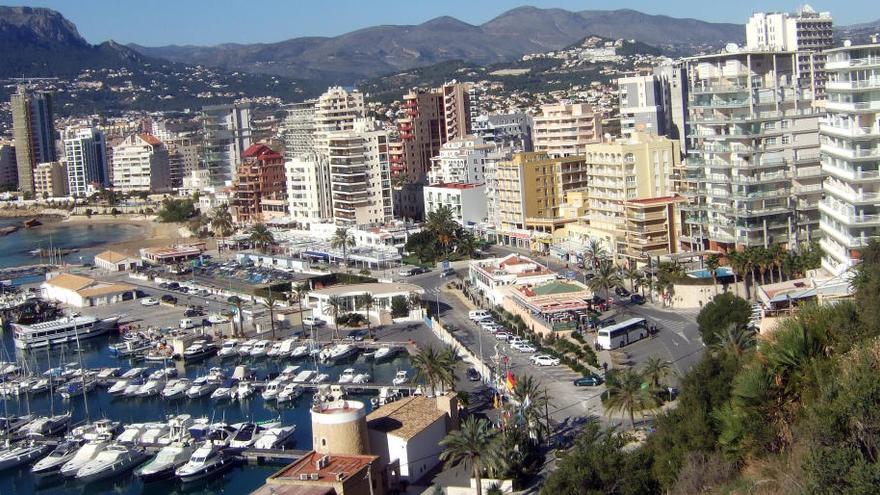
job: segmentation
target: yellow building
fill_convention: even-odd
[[[493,185],[489,189],[494,191],[496,204],[494,209],[496,217],[492,219],[495,224],[500,242],[521,247],[528,247],[530,238],[536,233],[552,233],[574,219],[562,217],[559,209],[564,207],[567,192],[586,189],[587,183],[586,167],[583,156],[573,156],[553,158],[542,152],[516,153],[511,160],[498,162],[495,167],[494,177],[490,179]]]
[[[576,240],[583,243],[590,239],[598,239],[604,242],[609,252],[616,256],[627,256],[627,201],[667,197],[672,195],[671,173],[680,164],[680,145],[678,141],[655,135],[636,132],[629,138],[620,139],[606,143],[586,145],[584,158],[586,167],[586,214],[574,224],[569,224],[564,231],[556,234],[557,240]],[[575,205],[579,198],[573,197],[567,200]]]

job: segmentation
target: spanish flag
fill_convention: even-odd
[[[513,392],[514,389],[516,385],[516,381],[514,376],[511,371],[508,370],[506,378],[506,385],[509,392]]]

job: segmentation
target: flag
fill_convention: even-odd
[[[511,371],[507,371],[506,381],[506,385],[508,389],[511,393],[514,389],[516,385],[516,381],[514,376]]]
[[[501,407],[499,396],[500,395],[496,394],[493,397],[493,406],[496,410],[497,409]]]
[[[530,397],[527,395],[522,403],[522,409],[527,409],[531,404]]]

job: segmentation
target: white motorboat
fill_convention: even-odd
[[[106,384],[109,379],[119,376],[120,372],[120,368],[104,368],[95,377],[98,382],[102,384]]]
[[[123,395],[129,384],[129,379],[121,378],[113,384],[108,390],[109,394],[114,396]],[[135,378],[130,379],[135,381]]]
[[[209,375],[200,376],[193,381],[190,387],[186,392],[186,396],[191,399],[197,398],[212,394],[220,386],[220,381],[214,376],[209,374]]]
[[[168,479],[173,477],[177,469],[187,463],[190,459],[194,451],[193,447],[183,442],[175,442],[162,448],[152,460],[137,470],[135,474],[144,482],[150,482]]]
[[[307,382],[317,375],[317,371],[313,370],[303,370],[296,375],[293,380],[296,383],[305,383]]]
[[[166,400],[178,399],[186,395],[186,391],[192,386],[192,382],[187,378],[176,378],[173,380],[168,380],[168,382],[162,390],[162,398]]]
[[[357,374],[352,380],[352,384],[365,384],[370,383],[371,379],[370,375],[366,373],[360,373],[362,374]]]
[[[78,450],[83,445],[84,440],[78,439],[66,440],[57,445],[49,454],[49,455],[38,461],[31,467],[31,472],[35,474],[49,474],[60,470],[62,465],[71,460]]]
[[[234,398],[239,400],[243,400],[249,398],[254,392],[254,388],[251,383],[246,381],[238,382],[238,385],[231,394],[234,393]]]
[[[375,351],[374,357],[374,361],[379,362],[392,359],[398,352],[398,349],[394,347],[382,347]]]
[[[330,375],[325,373],[321,373],[316,376],[310,380],[310,383],[315,384],[320,384],[329,381],[330,377]]]
[[[259,437],[253,445],[254,448],[261,449],[276,449],[281,448],[290,442],[296,429],[292,424],[291,426],[280,426],[266,429]]]
[[[133,444],[138,443],[143,432],[148,428],[149,424],[139,423],[133,423],[125,426],[123,430],[116,439],[119,443]]]
[[[258,341],[257,339],[250,339],[241,344],[238,348],[238,354],[241,356],[246,356],[250,355],[251,349]]]
[[[170,432],[170,425],[167,423],[147,423],[139,439],[138,443],[142,444],[151,445],[160,443],[160,439],[164,438]]]
[[[223,341],[223,342],[217,355],[221,358],[224,358],[238,355],[239,340],[235,339],[230,339]]]
[[[247,422],[238,426],[237,431],[230,440],[229,445],[230,448],[239,449],[244,449],[250,447],[256,440],[261,429],[258,425],[252,422]]]
[[[32,441],[16,444],[12,444],[7,440],[4,448],[0,449],[0,471],[29,463],[45,455],[51,450],[51,446],[41,443],[36,443]]]
[[[134,378],[141,377],[147,370],[147,368],[139,367],[134,367],[123,373],[119,378],[123,380],[126,380]]]
[[[44,347],[52,345],[67,343],[103,335],[116,326],[120,317],[116,316],[102,319],[87,315],[78,315],[76,316],[65,316],[56,320],[37,323],[30,325],[16,323],[12,325],[14,332],[14,342],[17,349],[27,349]]]
[[[406,384],[409,380],[407,371],[401,370],[396,373],[395,377],[392,381],[392,385],[398,386]]]
[[[149,380],[167,380],[165,379],[176,377],[178,373],[177,369],[173,367],[165,367],[167,368],[157,370],[151,373],[148,377]]]
[[[301,368],[301,366],[293,365],[289,365],[284,368],[281,372],[278,377],[279,378],[285,381],[290,381],[294,378]]]
[[[70,423],[71,415],[68,411],[68,413],[60,415],[41,417],[36,419],[24,427],[23,429],[29,437],[47,437],[56,435],[65,431]]]
[[[3,432],[7,434],[13,434],[29,423],[34,419],[34,415],[25,415],[21,416],[14,416],[0,417],[0,432]]]
[[[48,391],[52,382],[50,378],[44,378],[36,380],[32,383],[28,391],[31,395],[42,393]]]
[[[137,379],[130,380],[121,395],[128,397],[135,397],[140,389],[147,381],[142,378],[135,378]]]
[[[71,431],[68,437],[81,439],[91,441],[97,440],[106,441],[113,439],[122,429],[120,422],[107,419],[101,419],[96,421],[78,426]]]
[[[294,359],[299,359],[304,358],[309,355],[310,349],[307,345],[300,345],[293,349],[290,354],[290,357]]]
[[[280,404],[292,401],[296,399],[301,396],[303,392],[303,387],[295,383],[288,383],[277,395],[276,402]]]
[[[150,379],[139,388],[135,394],[135,396],[140,397],[151,397],[159,394],[163,390],[165,383],[164,379],[162,380],[158,380]]]
[[[271,346],[271,342],[266,340],[259,340],[252,346],[249,355],[253,358],[258,358],[266,356]]]
[[[184,361],[193,361],[206,358],[217,353],[218,351],[217,345],[203,340],[195,341],[195,342],[184,351],[183,356]]]
[[[346,368],[340,375],[338,381],[341,384],[347,384],[352,382],[356,374],[356,370],[353,368]]]
[[[348,344],[337,344],[331,347],[323,349],[319,355],[320,359],[325,362],[334,362],[351,357],[358,352],[358,347]]]
[[[261,395],[264,400],[274,400],[279,392],[281,391],[286,384],[286,380],[279,377],[269,382],[264,389]]]
[[[190,414],[181,414],[176,416],[170,416],[167,423],[169,427],[167,434],[159,439],[158,443],[166,445],[176,442],[189,442],[190,438],[189,428],[194,424],[194,422]]]
[[[233,458],[225,456],[220,449],[207,440],[202,446],[195,450],[188,462],[175,471],[175,475],[184,483],[196,481],[212,477],[220,474],[226,471],[233,466],[235,462]]]
[[[78,449],[72,458],[61,466],[60,474],[65,477],[74,477],[81,467],[93,459],[110,444],[108,441],[96,440],[87,442]]]
[[[134,339],[117,343],[109,346],[110,352],[118,357],[123,358],[145,353],[153,347],[154,343],[147,339]]]
[[[91,482],[120,474],[136,467],[144,461],[147,457],[145,453],[139,449],[118,444],[112,444],[98,454],[95,458],[84,465],[78,470],[75,477],[78,481],[85,482]]]
[[[237,382],[232,380],[228,380],[221,386],[216,388],[210,397],[213,400],[218,401],[229,400],[235,398],[237,389]]]
[[[272,345],[272,348],[267,352],[267,356],[274,358],[278,358],[288,356],[295,347],[296,347],[297,339],[292,338],[288,338]]]

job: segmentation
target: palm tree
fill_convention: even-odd
[[[639,271],[635,264],[631,264],[625,268],[621,272],[621,276],[629,280],[629,288],[632,292],[636,292],[636,280],[643,273]]]
[[[409,292],[407,300],[407,304],[410,311],[422,308],[422,302],[421,298],[418,293],[414,292]]]
[[[713,350],[720,353],[728,353],[736,358],[737,360],[741,360],[745,353],[756,347],[757,342],[755,332],[735,323],[731,323],[719,336],[717,341],[712,346]]]
[[[242,312],[243,300],[238,296],[230,296],[226,301],[236,307],[236,317],[239,321],[237,336],[243,336],[244,334],[242,326],[243,324]],[[233,329],[235,333],[235,325],[233,320]]]
[[[490,457],[495,447],[495,431],[487,419],[470,416],[462,422],[460,429],[451,432],[439,443],[444,449],[439,458],[444,461],[446,467],[450,468],[458,465],[463,462],[470,465],[473,478],[476,482],[476,495],[482,495],[482,474],[484,457]]]
[[[523,375],[517,379],[513,392],[514,399],[520,404],[521,410],[521,416],[530,435],[540,443],[550,431],[550,426],[545,415],[545,409],[548,404],[548,398],[545,392],[540,389],[538,384],[531,376]]]
[[[333,316],[335,328],[335,338],[339,340],[340,336],[339,331],[338,318],[343,310],[343,301],[338,295],[330,295],[324,308],[324,315]]]
[[[633,290],[639,290],[644,298],[644,289],[647,285],[647,280],[641,272],[637,272],[639,273],[633,279],[634,286]]]
[[[605,405],[606,416],[617,412],[629,416],[633,430],[634,428],[634,412],[654,408],[656,404],[653,398],[648,392],[647,388],[642,388],[642,377],[632,369],[626,369],[619,373],[615,380],[608,380],[607,389],[608,396]]]
[[[377,302],[373,296],[369,293],[365,293],[357,297],[356,302],[358,307],[366,312],[366,317],[368,329],[368,338],[372,339],[373,337],[370,317],[370,313],[375,307]]]
[[[275,243],[274,237],[272,233],[265,224],[257,223],[251,229],[249,238],[252,243],[259,248],[261,252],[265,252],[267,248]]]
[[[667,375],[670,369],[670,363],[655,356],[652,356],[647,359],[643,366],[642,373],[646,378],[650,379],[652,385],[655,389],[659,388],[660,380]]]
[[[583,254],[585,260],[594,270],[598,268],[601,262],[607,258],[608,254],[601,241],[597,239],[590,239]]]
[[[598,292],[604,289],[606,301],[609,297],[610,289],[621,284],[621,279],[617,269],[611,261],[606,259],[599,264],[595,274],[594,278],[590,280],[588,285],[594,292]]]
[[[334,236],[331,239],[330,244],[333,249],[341,249],[343,253],[343,261],[346,272],[348,269],[348,258],[347,256],[349,247],[353,247],[355,244],[354,238],[351,236],[347,227],[340,227],[335,230]]]
[[[412,358],[412,365],[416,370],[415,382],[425,383],[429,388],[429,395],[434,395],[439,387],[443,393],[447,387],[454,387],[455,377],[453,370],[455,363],[455,352],[449,347],[439,351],[432,346],[422,350]]]
[[[744,273],[744,263],[745,265],[744,256],[738,251],[734,251],[727,253],[727,259],[733,273],[736,293],[739,297],[739,275]],[[748,292],[745,297],[748,299]]]
[[[224,203],[214,208],[211,212],[210,219],[210,226],[215,235],[222,239],[232,234],[234,230],[233,225],[233,219],[227,203]]]
[[[720,265],[720,257],[716,254],[711,254],[706,258],[705,263],[706,268],[710,271],[713,281],[714,291],[716,295],[718,294],[717,279],[717,271]]]
[[[275,325],[275,310],[278,306],[279,298],[276,293],[273,293],[269,287],[269,291],[262,302],[263,305],[269,310],[270,320],[270,325],[272,336],[272,340],[276,340]]]
[[[309,290],[308,286],[304,282],[299,284],[294,284],[292,287],[292,293],[291,291],[292,298],[298,305],[303,335],[305,335],[305,324],[303,320],[304,308],[304,304]]]
[[[445,205],[441,205],[440,207],[428,213],[424,227],[425,231],[433,233],[444,247],[447,261],[448,259],[448,248],[459,226],[455,220],[451,208]]]
[[[771,265],[770,275],[771,277],[771,283],[774,283],[773,269],[775,269],[779,275],[780,283],[782,280],[782,272],[781,268],[787,253],[778,243],[773,243],[768,250],[768,254]]]

